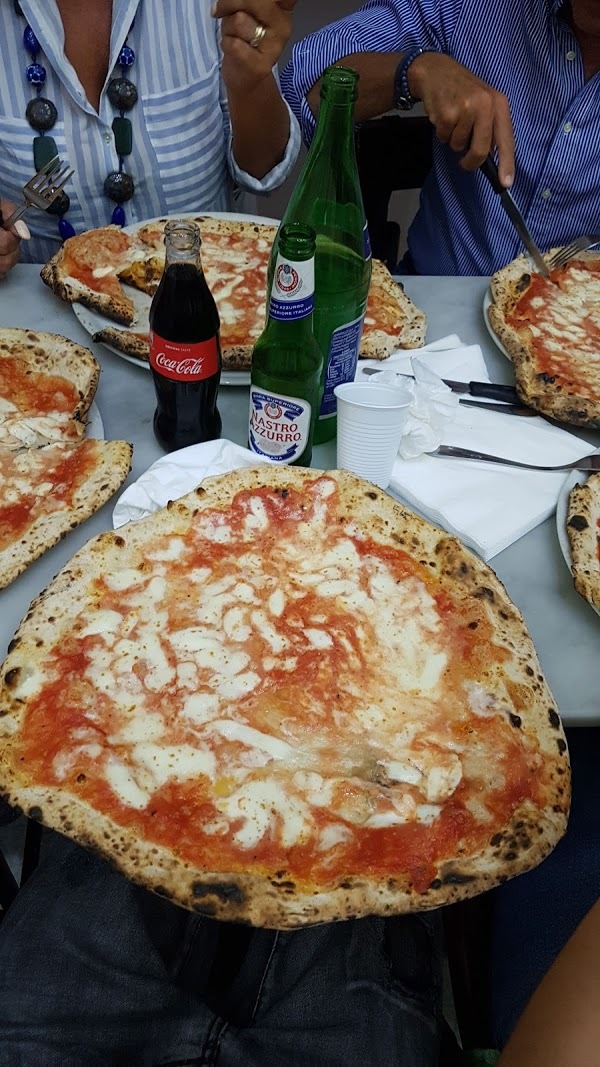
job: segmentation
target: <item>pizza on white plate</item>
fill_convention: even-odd
[[[164,268],[164,234],[167,218],[141,225],[129,234],[114,225],[91,231],[69,239],[42,269],[42,279],[63,299],[84,304],[127,329],[108,324],[93,337],[140,359],[148,359],[148,322],[135,321],[135,308],[122,283],[153,296]],[[199,225],[202,237],[202,263],[208,285],[216,301],[221,321],[221,343],[224,368],[228,370],[249,370],[253,346],[264,328],[268,263],[277,227],[248,221],[198,216],[191,219]],[[381,263],[375,261],[361,346],[361,356],[385,359],[397,348],[415,348],[425,343],[426,317],[410,300]]]
[[[492,303],[488,310],[489,321],[514,363],[516,388],[523,402],[548,417],[564,423],[600,428],[600,253],[584,252],[560,270],[553,270],[549,279],[531,272],[524,254],[494,274],[491,280]]]
[[[371,914],[390,914],[435,907],[482,891],[540,862],[564,832],[569,805],[569,765],[562,725],[522,618],[493,572],[460,543],[352,474],[263,466],[208,479],[198,489],[149,517],[93,539],[71,561],[33,606],[14,639],[0,675],[0,787],[12,804],[111,859],[129,877],[179,904],[217,918],[283,928]]]
[[[567,520],[567,532],[571,548],[572,572],[576,590],[600,613],[600,472],[590,474],[586,482],[577,484],[570,492],[569,496]]]

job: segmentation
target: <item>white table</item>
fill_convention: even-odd
[[[575,591],[558,543],[553,517],[493,559],[493,567],[524,616],[566,725],[600,723],[600,620]],[[0,285],[0,325],[57,332],[92,348],[103,369],[96,400],[104,421],[106,438],[130,440],[134,445],[132,481],[162,454],[153,436],[152,423],[155,401],[150,373],[115,356],[102,346],[93,346],[68,305],[62,304],[41,282],[37,266],[20,265]],[[487,281],[481,278],[410,278],[404,279],[406,291],[428,315],[428,342],[454,332],[466,343],[480,343],[493,381],[510,381],[511,367],[490,339],[482,318],[482,303]],[[14,583],[0,593],[0,652],[2,656],[30,602],[90,537],[110,527],[114,499],[32,565]],[[224,436],[245,446],[248,402],[247,388],[221,388],[219,400]],[[315,448],[313,465],[324,470],[335,466],[335,449],[332,443]],[[595,446],[600,445],[600,434],[581,434]]]

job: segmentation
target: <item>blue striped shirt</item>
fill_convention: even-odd
[[[117,57],[135,17],[128,41],[137,56],[130,75],[139,92],[139,101],[128,114],[133,127],[133,150],[124,163],[135,182],[135,197],[124,205],[128,224],[163,214],[229,209],[233,183],[256,193],[266,193],[280,184],[288,175],[297,156],[301,138],[297,123],[291,115],[291,132],[284,159],[260,181],[241,171],[233,160],[225,91],[219,75],[220,60],[219,27],[211,15],[211,0],[114,0],[110,48],[109,79],[115,70]],[[47,81],[41,93],[56,104],[59,120],[49,133],[55,139],[60,157],[70,162],[76,172],[67,190],[72,202],[68,217],[77,232],[108,224],[114,206],[102,190],[107,173],[118,168],[112,125],[116,112],[103,89],[98,114],[87,99],[74,69],[64,55],[64,29],[55,0],[21,0],[22,10],[42,46],[38,59],[47,70]],[[12,0],[0,0],[0,192],[3,197],[21,203],[21,189],[34,172],[32,142],[34,134],[25,117],[26,106],[35,93],[25,78],[25,68],[31,60],[23,45],[24,19],[16,16]],[[22,259],[37,262],[45,261],[59,246],[56,217],[31,210],[26,219],[34,238],[21,246]]]
[[[446,53],[509,98],[516,142],[516,172],[512,192],[537,243],[544,249],[563,244],[580,234],[600,231],[600,73],[585,82],[581,52],[573,33],[560,13],[561,0],[372,0],[356,12],[297,44],[281,80],[284,93],[301,121],[305,138],[311,139],[315,122],[304,97],[329,64],[357,52],[401,52],[415,46]],[[460,169],[455,153],[435,139],[433,167],[423,187],[419,212],[408,233],[408,243],[417,271],[422,274],[489,274],[517,256],[522,246],[486,179],[478,172],[471,174]]]

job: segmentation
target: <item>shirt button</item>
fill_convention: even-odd
[[[547,200],[551,198],[552,194],[552,192],[548,187],[541,192],[541,197],[543,200]]]
[[[572,61],[575,59],[576,53],[571,50],[566,53],[566,58],[568,61]]]
[[[104,135],[104,139],[107,144],[111,143],[113,139],[113,137],[112,133],[106,132]]]
[[[568,121],[563,124],[562,130],[563,129],[564,134],[569,134],[572,130],[572,123]]]

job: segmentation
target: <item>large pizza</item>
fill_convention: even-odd
[[[600,472],[589,475],[587,481],[574,485],[569,494],[567,521],[567,530],[571,551],[572,564],[571,569],[577,591],[600,613]]]
[[[539,863],[564,833],[569,805],[569,765],[562,725],[522,618],[491,570],[457,541],[352,474],[262,466],[206,480],[199,488],[148,518],[101,535],[82,549],[36,602],[18,631],[0,674],[0,783],[7,798],[31,816],[98,850],[134,880],[190,909],[219,918],[281,928],[358,916],[431,908],[480,892]]]
[[[64,300],[83,303],[121,326],[107,325],[95,335],[95,340],[102,341],[140,359],[148,360],[148,321],[136,321],[134,304],[122,282],[152,297],[155,292],[164,268],[164,229],[167,218],[138,226],[132,234],[112,225],[68,239],[42,270],[42,279]],[[208,285],[216,301],[221,321],[221,343],[224,368],[231,370],[249,369],[253,345],[264,328],[268,263],[277,227],[252,222],[197,216],[192,220],[199,225],[202,236],[202,263]],[[361,346],[361,356],[384,359],[396,349],[420,347],[425,341],[426,319],[397,284],[382,263],[375,260]]]
[[[600,253],[587,252],[570,261],[563,269],[552,271],[549,280],[537,273],[531,273],[524,254],[493,275],[491,282],[493,302],[488,311],[489,321],[514,363],[516,388],[523,402],[549,417],[561,422],[588,427],[600,427]]]
[[[70,531],[90,516],[114,494],[129,473],[132,448],[127,442],[86,439],[85,434],[89,410],[98,384],[100,368],[90,351],[61,336],[32,330],[0,329],[0,589],[14,580],[25,568]]]

